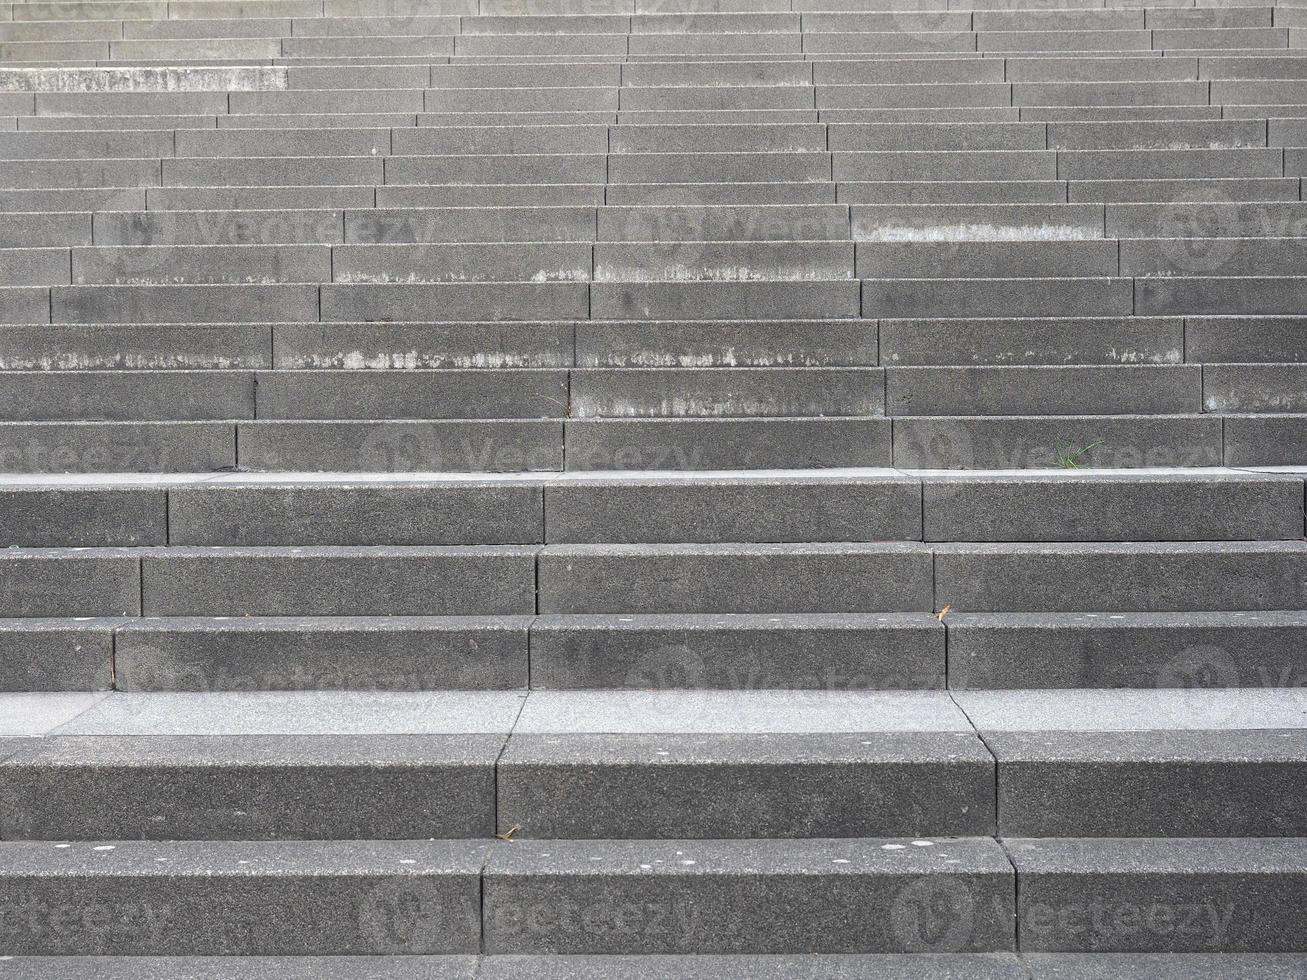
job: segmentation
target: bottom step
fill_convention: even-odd
[[[7,955],[197,955],[892,953],[1023,952],[1301,952],[1307,943],[1307,838],[1016,839],[981,838],[652,841],[465,841],[0,843],[0,949]]]
[[[1300,980],[1307,972],[1307,954],[987,954],[860,954],[575,956],[239,957],[0,957],[0,976],[7,980]]]

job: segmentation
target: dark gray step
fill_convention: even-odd
[[[1229,474],[1206,477],[1175,470],[1166,475],[1079,475],[1073,471],[1053,475],[963,475],[927,478],[924,484],[925,539],[935,541],[1251,540],[1300,539],[1303,535],[1301,484],[1296,480],[1267,481],[1267,475]]]
[[[524,838],[650,839],[673,838],[844,837],[879,835],[969,836],[989,833],[993,825],[993,760],[978,739],[964,733],[869,733],[842,735],[707,736],[627,735],[514,735],[497,763],[499,832],[512,832]]]
[[[1104,614],[1100,613],[1060,614],[1043,613],[951,614],[945,619],[949,630],[949,683],[953,689],[1012,688],[1270,688],[1299,686],[1307,675],[1303,638],[1307,617],[1295,611]]]
[[[894,464],[901,467],[931,469],[1049,468],[1076,464],[1089,467],[1180,467],[1221,465],[1223,457],[1231,465],[1290,461],[1283,445],[1273,447],[1249,446],[1236,457],[1224,448],[1221,417],[1210,415],[1179,415],[1019,416],[943,416],[894,419]]]
[[[1093,733],[985,732],[985,744],[998,760],[998,830],[1001,835],[1019,837],[1302,837],[1307,823],[1295,796],[1307,770],[1307,734],[1301,731],[1221,732],[1179,731]]]
[[[1307,877],[1307,840],[1290,838],[1193,839],[1189,838],[1039,840],[1012,838],[1003,843],[1020,880],[1017,931],[1022,951],[1151,952],[1265,952],[1295,949],[1303,924],[1303,909],[1296,899]],[[1125,907],[1133,911],[1123,918],[1119,913]]]
[[[1281,610],[1300,606],[1307,543],[1299,541],[1268,542],[1039,544],[941,544],[934,546],[936,602],[941,606],[948,603],[961,612],[1109,611],[1114,612]]]
[[[480,927],[480,876],[487,845],[470,841],[204,842],[125,842],[106,844],[79,843],[60,848],[45,842],[0,844],[0,873],[11,901],[22,907],[80,909],[112,906],[118,911],[109,921],[79,917],[74,928],[45,912],[19,918],[6,926],[6,948],[16,954],[237,955],[258,954],[477,953]],[[399,911],[416,907],[422,911],[417,921]],[[214,910],[221,910],[222,928],[215,928]]]
[[[617,842],[525,842],[493,851],[484,881],[485,949],[492,953],[683,952],[925,950],[935,941],[914,903],[918,898],[938,901],[940,914],[949,918],[970,912],[970,929],[960,929],[955,948],[969,951],[1010,949],[1011,870],[991,840],[924,841],[925,847],[891,841]],[[846,912],[853,906],[865,911],[851,927]],[[576,905],[576,914],[557,914]]]
[[[923,546],[906,543],[877,544],[735,545],[557,545],[542,550],[539,560],[538,600],[541,613],[768,612],[871,612],[922,611],[931,601],[931,552]]]
[[[8,975],[17,980],[170,980],[183,976],[190,980],[339,980],[345,976],[359,980],[473,980],[599,980],[619,976],[640,980],[748,980],[752,978],[808,980],[871,976],[894,980],[935,980],[942,975],[971,980],[1061,980],[1071,974],[1088,980],[1178,978],[1197,980],[1296,980],[1303,965],[1303,954],[1223,954],[1031,953],[1019,957],[1011,953],[797,954],[498,955],[477,959],[471,956],[108,957],[12,957],[7,963]]]
[[[77,736],[36,739],[0,764],[0,830],[8,840],[190,840],[487,838],[494,830],[496,760],[504,746],[502,736],[445,735],[441,736],[373,736],[129,737]]]
[[[807,689],[814,690],[927,689],[942,687],[945,667],[944,630],[930,614],[760,614],[696,615],[542,615],[531,626],[531,686],[536,689],[628,688],[633,689]]]
[[[108,619],[66,619],[26,618],[0,620],[0,691],[97,691],[109,689],[113,681],[114,628],[128,620]]]
[[[244,616],[226,619],[178,617],[134,620],[120,624],[113,638],[115,686],[120,690],[142,691],[409,690],[483,690],[525,688],[528,683],[528,631],[531,621],[528,616],[464,617],[325,617],[303,618]],[[42,688],[50,668],[42,663],[40,646],[26,655]]]

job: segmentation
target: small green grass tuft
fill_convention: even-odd
[[[1081,461],[1085,455],[1104,443],[1104,439],[1100,439],[1078,450],[1058,450],[1056,457],[1056,464],[1059,468],[1074,469],[1083,468]]]

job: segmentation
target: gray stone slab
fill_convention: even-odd
[[[816,840],[784,842],[580,842],[522,843],[492,849],[484,882],[485,946],[490,953],[682,952],[707,949],[724,952],[990,950],[1010,949],[1011,871],[994,842],[984,839],[912,842],[875,840]],[[931,895],[952,926],[945,939],[925,929],[911,903],[922,894]],[[863,910],[853,929],[841,910],[851,907]]]
[[[1249,202],[1222,200],[1219,193],[1186,195],[1192,199],[1152,204],[1109,204],[1106,209],[1107,233],[1123,239],[1181,239],[1186,241],[1170,243],[1173,261],[1185,258],[1192,262],[1191,271],[1215,273],[1232,254],[1253,242],[1230,242],[1225,239],[1263,238],[1272,237],[1278,239],[1291,237],[1307,224],[1307,202],[1273,200]],[[1189,245],[1188,239],[1199,239]]]
[[[328,284],[321,287],[321,320],[341,322],[380,321],[417,321],[429,316],[434,308],[444,320],[572,320],[585,317],[589,304],[589,289],[586,283],[564,282],[447,283],[384,284]],[[292,319],[315,319],[311,315]]]
[[[925,277],[948,279],[967,278],[980,279],[1014,275],[1024,278],[1086,276],[1111,276],[1117,273],[1116,243],[1108,241],[1062,240],[975,240],[933,241],[923,236],[920,240],[860,241],[857,245],[857,275],[863,279]]]
[[[196,186],[261,186],[274,185],[307,186],[330,185],[376,185],[384,182],[385,159],[379,156],[293,157],[268,157],[218,158],[194,157],[168,159],[163,163],[161,179],[148,182],[149,186],[185,187]]]
[[[478,946],[479,880],[485,844],[457,841],[259,842],[126,842],[104,844],[7,843],[0,851],[0,870],[13,903],[76,911],[72,920],[47,914],[21,919],[9,930],[8,947],[16,954],[232,955],[316,952],[321,954],[475,952]],[[417,921],[397,917],[395,901],[424,911]],[[227,928],[214,929],[214,914],[220,914]]]
[[[568,374],[561,370],[494,369],[480,368],[467,370],[436,370],[381,372],[349,370],[337,371],[276,371],[259,373],[257,395],[258,418],[267,419],[326,419],[349,418],[400,419],[447,418],[454,419],[487,418],[497,419],[559,417],[568,414]]]
[[[994,760],[977,737],[965,734],[880,734],[675,736],[671,735],[513,735],[497,764],[497,815],[500,831],[524,838],[605,839],[839,837],[892,836],[909,833],[937,836],[983,835],[993,829]]]
[[[127,421],[164,420],[192,421],[254,417],[254,378],[251,372],[203,371],[170,372],[130,371],[46,371],[26,372],[12,371],[0,373],[0,397],[13,407],[0,411],[0,416],[11,421],[94,420]]]
[[[437,690],[483,690],[527,687],[527,619],[523,617],[394,617],[317,617],[313,618],[251,617],[206,619],[176,618],[135,621],[118,630],[115,637],[115,678],[118,689],[130,691]]]
[[[374,188],[370,184],[365,186],[287,186],[185,187],[153,188],[145,192],[150,210],[220,210],[261,209],[277,211],[299,209],[370,207],[375,198]],[[140,206],[123,204],[123,208],[140,210]],[[221,2],[221,0],[203,0],[203,2]]]
[[[0,692],[0,735],[24,742],[29,737],[42,735],[67,723],[97,704],[107,695],[103,692],[42,692],[29,693],[15,692]],[[5,750],[6,755],[13,749],[19,746],[7,741]]]
[[[1211,412],[1253,413],[1302,412],[1307,405],[1302,389],[1303,381],[1303,367],[1296,364],[1212,364],[1204,367],[1204,410]]]
[[[891,980],[917,980],[945,976],[963,980],[1024,980],[1027,974],[1014,955],[999,953],[938,953],[800,954],[731,954],[539,955],[499,955],[483,958],[480,976],[486,980],[602,980],[618,976],[632,980],[825,980],[850,980],[870,976]],[[1294,980],[1287,974],[1272,974],[1272,980]],[[1255,980],[1251,975],[1239,980]],[[71,980],[82,980],[81,974]]]
[[[924,278],[870,279],[863,281],[862,314],[868,317],[959,317],[980,318],[1127,315],[1133,312],[1133,281],[1126,278],[1099,277],[1095,278],[1050,278],[928,279]],[[1163,314],[1169,310],[1140,308],[1140,313]]]
[[[1209,102],[1207,83],[1198,81],[1092,81],[1088,82],[1016,82],[1011,87],[1012,104],[1022,106],[1075,105],[1099,106],[1142,105],[1205,105],[1236,100],[1219,98],[1214,94]]]
[[[1133,733],[986,733],[985,744],[998,760],[998,828],[1001,835],[1019,837],[1301,837],[1307,822],[1294,797],[1307,769],[1307,732],[1196,732]]]
[[[907,57],[877,60],[838,59],[812,62],[813,81],[822,86],[840,85],[968,83],[973,82],[998,83],[1006,80],[996,61],[976,58],[941,59]],[[931,18],[931,24],[959,22],[970,16],[964,12],[929,12],[924,9],[916,11],[904,10],[837,15],[818,13],[805,15],[805,26],[809,27],[833,16],[845,19],[852,17],[863,23],[888,24],[891,31],[903,29],[902,18],[918,14]]]
[[[167,496],[161,491],[144,488],[56,488],[28,487],[0,489],[0,524],[6,528],[5,543],[9,546],[42,547],[82,547],[155,545],[168,543]]]
[[[534,549],[522,546],[474,547],[320,547],[296,548],[173,548],[151,552],[143,560],[140,601],[145,615],[183,616],[298,615],[470,615],[527,614],[535,611]]]
[[[524,184],[423,184],[378,187],[375,192],[377,207],[382,208],[491,207],[524,206],[532,207],[597,205],[603,203],[606,188],[601,178],[597,183]],[[358,206],[370,207],[366,201]]]
[[[389,244],[341,245],[332,249],[329,278],[345,283],[476,282],[588,282],[592,276],[592,246],[589,242],[537,243],[463,243],[437,244]]]
[[[308,210],[189,211],[105,212],[95,214],[95,241],[97,245],[160,246],[227,245],[335,244],[343,240],[343,213],[339,210]],[[164,260],[170,271],[190,253],[170,250]],[[132,256],[131,272],[149,252],[135,251],[117,254]],[[257,261],[284,255],[260,250],[253,253]],[[223,253],[197,253],[206,259],[212,256],[223,258]],[[329,279],[331,269],[329,263],[325,271]]]
[[[1236,179],[1184,177],[1180,178],[1112,179],[1072,180],[1067,183],[1066,192],[1070,202],[1151,203],[1173,204],[1176,200],[1211,195],[1218,204],[1217,214],[1223,213],[1218,207],[1227,200],[1234,202],[1251,201],[1293,201],[1298,199],[1298,178],[1273,177]],[[1180,213],[1185,216],[1192,213],[1192,207],[1185,205]]]
[[[477,968],[476,957],[469,955],[411,956],[291,956],[184,957],[180,956],[71,956],[9,957],[5,962],[6,975],[14,980],[387,980],[472,980]],[[222,0],[204,0],[209,4]]]
[[[1302,487],[1300,479],[1269,480],[1224,474],[1110,476],[1082,475],[1071,472],[1060,475],[927,477],[924,486],[925,541],[1169,541],[1298,539],[1302,532]]]
[[[123,616],[140,614],[140,563],[134,551],[114,548],[65,550],[50,548],[7,548],[0,552],[0,616],[11,617]]]
[[[1046,148],[1045,126],[1038,123],[1007,122],[882,123],[833,122],[828,126],[830,149],[840,151],[856,150],[863,151],[1018,150],[1041,150]]]
[[[838,108],[925,108],[963,106],[987,107],[1012,105],[1012,87],[1004,82],[962,82],[958,83],[817,85],[816,90],[816,106],[821,109]]]
[[[168,737],[71,736],[39,739],[0,764],[0,828],[10,840],[243,840],[456,839],[489,837],[495,828],[495,764],[505,742],[502,735],[373,736],[279,736],[223,737]]]
[[[1011,241],[1047,243],[1053,241],[1094,239],[1103,237],[1103,214],[1100,205],[979,205],[932,205],[928,204],[876,205],[854,204],[851,209],[853,238],[861,242],[917,243],[922,242]],[[956,253],[957,260],[966,260],[966,253],[960,250]],[[1014,252],[1011,257],[1015,261],[1022,257]],[[947,268],[955,268],[951,260]]]
[[[817,416],[874,416],[884,414],[883,372],[874,368],[735,368],[728,369],[666,368],[575,369],[570,374],[569,413],[578,418]]]
[[[832,153],[834,179],[838,181],[877,181],[910,180],[914,181],[985,180],[1050,180],[1058,178],[1059,154],[1040,150],[923,150],[919,151],[839,151]]]
[[[1303,924],[1301,905],[1294,900],[1307,878],[1307,859],[1301,839],[1214,839],[1095,840],[1085,839],[1038,840],[1014,838],[1004,844],[1018,872],[1018,929],[1023,949],[1108,952],[1268,952],[1294,949]]]
[[[930,603],[929,549],[908,543],[877,544],[747,545],[550,545],[539,553],[539,611],[552,613],[661,612],[867,612],[919,611]]]
[[[1276,690],[1231,690],[1196,687],[1174,690],[967,691],[953,692],[953,698],[981,734],[996,731],[1148,732],[1165,731],[1299,730],[1307,726],[1307,698],[1300,687]]]
[[[1295,465],[1302,460],[1304,442],[1307,438],[1307,429],[1302,415],[1262,416],[1253,415],[1245,416],[1232,415],[1225,418],[1226,434],[1226,461],[1233,465]]]
[[[890,465],[890,422],[879,418],[769,418],[737,419],[727,418],[643,419],[575,419],[566,421],[567,470],[706,470],[812,468]]]
[[[263,323],[287,321],[298,322],[318,318],[319,286],[312,284],[242,284],[205,285],[105,285],[56,287],[50,291],[51,321],[55,323]]]
[[[1150,315],[1163,315],[1180,313],[1202,315],[1275,315],[1300,313],[1307,291],[1307,280],[1302,277],[1272,276],[1158,276],[1136,279],[1136,306],[1139,313]]]
[[[513,730],[515,734],[780,734],[886,732],[971,732],[971,723],[945,691],[847,691],[832,690],[626,691],[532,692]]]
[[[50,289],[42,287],[0,287],[0,324],[42,324],[50,322]]]
[[[154,159],[173,155],[173,136],[164,132],[138,131],[119,132],[45,133],[6,133],[0,136],[0,159],[50,159],[54,160],[128,158]]]
[[[766,690],[780,689],[856,690],[929,689],[943,686],[944,660],[943,629],[932,615],[914,614],[599,616],[540,616],[531,627],[531,686],[535,689],[579,689],[598,688]]]
[[[689,477],[675,479],[603,481],[564,478],[545,489],[545,528],[547,541],[575,543],[759,541],[840,541],[917,539],[920,529],[920,491],[915,481],[898,478],[854,480],[831,478],[760,480],[751,479],[699,480]]]
[[[1195,980],[1291,980],[1304,966],[1304,954],[1247,953],[1026,953],[1022,958],[1035,980],[1106,980],[1110,977],[1122,980],[1143,980],[1147,978],[1187,978]]]
[[[1124,240],[1120,242],[1121,273],[1134,276],[1205,275],[1227,277],[1251,276],[1266,277],[1294,277],[1303,269],[1305,258],[1300,240],[1293,238],[1211,238],[1194,235],[1192,227],[1184,239],[1160,239]]]
[[[755,204],[788,205],[835,202],[835,184],[829,181],[751,181],[747,182],[698,182],[681,185],[669,184],[613,183],[605,186],[606,203],[617,205],[648,205],[691,204],[697,206]]]
[[[352,243],[468,242],[486,241],[493,242],[527,241],[534,242],[593,241],[595,237],[595,209],[587,207],[552,206],[523,208],[493,208],[373,209],[347,212],[345,219],[345,239]]]
[[[1212,466],[1222,463],[1222,420],[1214,416],[1124,416],[944,417],[895,418],[894,465],[910,468],[974,469],[1048,468],[1069,457],[1082,465],[1103,467]]]
[[[451,735],[508,734],[520,711],[525,694],[510,691],[406,692],[320,691],[282,692],[122,693],[95,696],[95,710],[59,721],[59,735],[134,736],[303,736]]]
[[[837,205],[696,206],[683,205],[606,206],[598,209],[598,241],[665,242],[671,241],[708,242],[848,240],[849,236],[848,207]]]
[[[67,285],[69,281],[69,248],[11,248],[0,251],[0,284],[4,287],[43,287],[55,285]]]
[[[859,283],[851,278],[816,282],[793,281],[787,282],[745,281],[596,282],[590,287],[591,313],[596,319],[750,319],[812,319],[857,317],[860,309]]]
[[[247,283],[316,283],[330,281],[332,274],[333,250],[323,245],[250,244],[228,245],[195,245],[167,244],[150,246],[111,246],[73,249],[72,271],[73,283],[78,285],[117,284],[136,285],[158,283],[164,284]]]
[[[1182,364],[1186,354],[1186,323],[1179,318],[1096,317],[1092,318],[998,319],[883,319],[878,323],[882,362],[888,365],[915,366],[945,365],[1096,364]]]
[[[34,619],[12,619],[0,621],[0,691],[95,691],[108,689],[111,685],[114,620]]]
[[[66,246],[90,244],[90,214],[66,213],[17,213],[7,215],[0,230],[0,246],[8,249],[32,247]],[[6,257],[6,265],[13,256],[10,252]]]
[[[1048,147],[1060,150],[1122,150],[1255,147],[1267,146],[1267,130],[1264,124],[1255,120],[1174,120],[1161,122],[1051,122],[1048,127]]]
[[[563,424],[556,420],[492,420],[436,421],[294,421],[242,423],[239,428],[241,466],[252,470],[281,471],[386,472],[484,472],[555,471],[563,469]]]
[[[204,472],[236,465],[235,428],[230,422],[85,422],[81,423],[0,423],[0,472],[12,473],[181,472]]]
[[[385,160],[385,184],[449,184],[470,183],[535,185],[544,184],[603,183],[607,157],[602,153],[573,154],[517,153],[513,154],[483,154],[472,156],[457,155],[392,157]],[[472,94],[477,90],[464,90]]]
[[[1278,148],[1252,148],[1233,149],[1165,149],[1059,150],[1057,154],[1057,177],[1070,180],[1129,179],[1277,177],[1293,172],[1286,169],[1282,151]]]
[[[0,187],[15,189],[26,188],[106,188],[159,186],[161,182],[161,164],[159,159],[59,160],[46,160],[38,162],[19,159],[0,162]]]
[[[871,366],[877,362],[876,332],[872,325],[861,320],[805,321],[635,322],[625,321],[576,323],[575,358],[578,367],[806,367]]]
[[[1083,365],[1079,366],[891,367],[886,370],[886,411],[890,416],[995,415],[1111,415],[1125,413],[1145,415],[1197,413],[1202,408],[1202,372],[1191,365]]]
[[[831,154],[824,152],[718,152],[693,153],[669,151],[658,153],[633,152],[617,153],[608,158],[608,180],[620,183],[721,182],[820,182],[832,179]],[[778,87],[777,92],[790,91]]]
[[[263,484],[180,487],[168,492],[168,539],[174,545],[373,545],[526,544],[544,541],[542,489],[530,484],[443,482],[426,484],[352,485]]]
[[[493,322],[388,324],[360,323],[278,325],[274,328],[276,363],[278,369],[437,368],[544,368],[571,367],[574,355],[574,323],[540,321],[512,323]]]
[[[1274,688],[1299,686],[1307,673],[1302,635],[1307,623],[1297,612],[1195,612],[1120,614],[1096,613],[1070,614],[1014,613],[949,615],[949,686],[954,689],[1043,688]]]
[[[935,545],[937,603],[952,603],[959,611],[1069,611],[1199,611],[1292,609],[1300,601],[1307,550],[1299,541],[1229,542]]]
[[[188,92],[169,91],[163,92],[129,90],[109,92],[40,92],[35,95],[35,113],[40,116],[170,115],[177,114],[217,115],[227,113],[227,95],[226,91]]]

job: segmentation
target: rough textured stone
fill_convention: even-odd
[[[583,842],[521,843],[493,848],[484,882],[485,944],[489,953],[683,952],[692,949],[726,952],[993,951],[1011,948],[1011,868],[992,839],[963,839],[884,849],[900,841],[864,840],[747,841]],[[926,895],[933,899],[948,925],[942,935],[924,927],[913,901]],[[851,907],[863,910],[853,928],[839,910]]]
[[[495,762],[504,744],[501,736],[280,736],[238,738],[69,736],[40,739],[0,764],[0,829],[8,840],[190,840],[487,838],[494,831]]]
[[[517,826],[521,838],[741,838],[890,836],[906,833],[942,836],[982,835],[993,829],[993,760],[979,740],[966,734],[902,734],[695,736],[659,735],[513,736],[498,763],[498,817],[501,833]]]
[[[459,841],[253,842],[125,842],[110,844],[79,843],[63,848],[44,842],[9,842],[0,847],[0,873],[9,901],[20,907],[66,910],[62,917],[45,913],[19,919],[7,928],[7,947],[17,954],[230,955],[317,952],[322,954],[477,952],[479,872],[486,844]],[[416,921],[400,914],[396,903],[423,911]],[[220,912],[225,929],[214,929],[212,916]]]
[[[1078,839],[1036,840],[1013,838],[1003,844],[1018,871],[1018,932],[1023,950],[1117,952],[1270,952],[1297,945],[1291,937],[1302,927],[1303,907],[1293,897],[1301,891],[1307,870],[1302,839]]]

